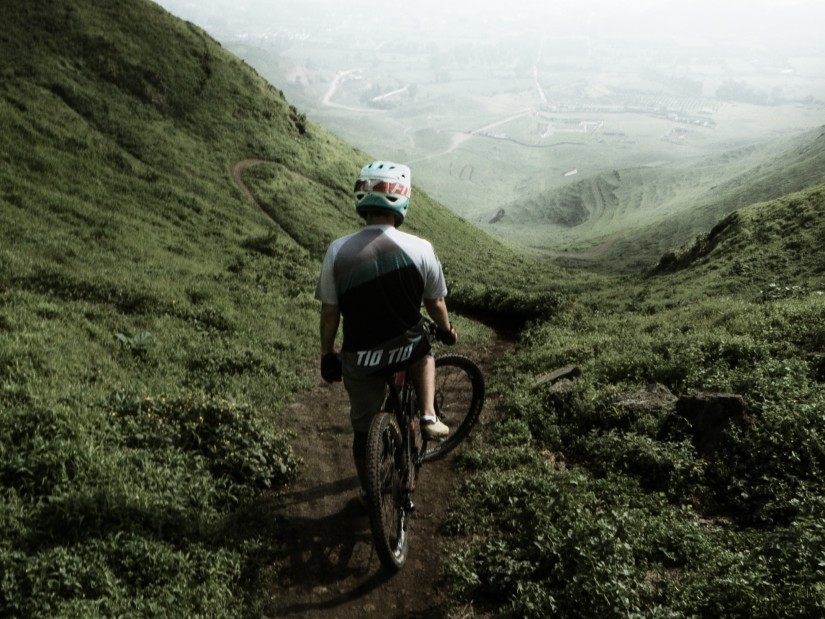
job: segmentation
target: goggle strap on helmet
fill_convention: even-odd
[[[385,161],[375,161],[363,167],[355,183],[354,190],[356,205],[356,210],[360,213],[369,208],[382,208],[392,211],[403,221],[407,211],[411,194],[410,170],[407,166]]]

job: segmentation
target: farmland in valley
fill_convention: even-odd
[[[624,270],[655,261],[662,252],[713,226],[739,199],[710,204],[717,187],[775,164],[776,153],[795,148],[794,137],[825,123],[825,50],[815,40],[768,45],[754,40],[717,45],[667,34],[706,27],[711,16],[655,22],[642,38],[622,37],[643,18],[614,10],[591,13],[584,22],[569,7],[537,20],[528,10],[469,14],[442,7],[434,14],[423,7],[399,17],[353,7],[327,7],[318,1],[307,7],[289,1],[268,20],[265,6],[256,7],[262,30],[245,30],[240,16],[233,25],[215,15],[202,14],[199,22],[282,91],[299,108],[346,140],[376,157],[409,163],[416,183],[454,211],[494,234],[554,256],[570,256],[573,264],[599,267],[598,257]],[[783,191],[797,190],[822,175],[812,168],[811,174]],[[625,244],[618,254],[604,250]],[[689,213],[699,205],[703,207],[698,217]]]

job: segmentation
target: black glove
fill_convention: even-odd
[[[438,341],[450,346],[455,344],[457,341],[457,334],[455,330],[451,325],[449,330],[445,330],[440,328],[436,326],[435,333],[435,337]]]
[[[321,359],[321,374],[323,379],[328,383],[336,382],[342,380],[342,363],[340,358],[337,353],[331,352],[323,355]]]

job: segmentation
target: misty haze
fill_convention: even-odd
[[[457,213],[489,231],[558,257],[589,258],[613,248],[626,261],[633,253],[642,264],[710,226],[737,201],[707,206],[708,219],[689,214],[725,187],[777,154],[777,142],[825,123],[825,45],[817,30],[825,20],[825,9],[813,2],[766,2],[690,3],[639,1],[621,7],[605,2],[545,4],[536,2],[474,3],[468,7],[425,1],[399,11],[377,2],[206,2],[164,0],[159,4],[204,28],[279,89],[295,107],[372,156],[404,162],[412,167],[415,182]],[[660,243],[643,248],[633,242],[634,230],[661,224]],[[613,247],[620,239],[628,248]]]
[[[373,0],[2,0],[0,76],[0,618],[421,619],[764,618],[825,617],[825,51],[823,0],[709,0],[380,2]],[[333,355],[345,347],[375,361],[398,346],[343,341],[343,302],[348,330],[383,334],[420,321],[411,304],[399,314],[384,303],[421,258],[438,275],[427,243],[437,252],[446,287],[411,280],[402,297],[438,296],[420,309],[449,308],[450,344],[434,333],[436,415],[449,430],[443,441],[424,440],[410,405],[431,403],[407,388],[403,415],[376,414],[357,445],[351,421],[351,377],[339,382]],[[359,171],[376,158],[410,164],[414,188],[401,230],[366,231],[355,204]],[[350,264],[351,249],[380,255],[397,241],[398,251],[376,264]],[[322,293],[342,263],[353,269],[336,300]],[[365,486],[353,457],[366,444]]]

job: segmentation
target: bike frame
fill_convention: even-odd
[[[384,377],[388,392],[381,412],[372,419],[368,435],[367,476],[368,513],[378,557],[385,568],[392,572],[398,571],[405,563],[409,549],[408,529],[411,516],[415,509],[412,499],[421,465],[436,459],[451,451],[465,437],[478,417],[483,400],[483,379],[477,367],[468,359],[459,355],[444,355],[435,358],[436,366],[446,370],[443,382],[437,381],[434,403],[438,417],[455,423],[454,433],[444,441],[434,440],[430,442],[419,426],[418,404],[411,371],[406,367]]]
[[[403,470],[405,477],[405,481],[403,485],[404,500],[403,504],[405,511],[410,512],[414,509],[411,496],[415,489],[418,475],[426,448],[426,436],[420,432],[421,442],[420,447],[416,445],[416,430],[417,418],[414,386],[407,370],[402,369],[392,374],[388,379],[388,410],[392,410],[402,434],[403,442]]]

